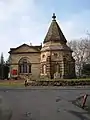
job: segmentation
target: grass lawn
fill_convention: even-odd
[[[14,80],[0,80],[0,87],[4,86],[5,87],[10,87],[8,86],[13,87],[23,87],[24,85],[24,81]]]

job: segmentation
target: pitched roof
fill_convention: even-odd
[[[24,44],[21,45],[15,48],[10,48],[10,51],[7,53],[10,53],[14,51],[15,50],[19,49],[20,47],[27,46],[35,49],[39,51],[41,50],[42,46],[41,45],[39,46],[31,46],[24,43]]]
[[[45,38],[43,43],[45,43],[49,41],[61,41],[66,43],[67,41],[65,37],[62,32],[62,31],[59,26],[55,19],[56,17],[54,13],[52,17],[53,18],[50,26]]]

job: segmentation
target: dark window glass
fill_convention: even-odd
[[[31,73],[31,64],[26,61],[28,60],[24,59],[20,61],[19,66],[19,72],[22,73]]]

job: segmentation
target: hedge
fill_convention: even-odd
[[[90,85],[90,80],[59,80],[55,81],[34,81],[31,83],[30,84],[30,85],[35,86],[79,86],[86,85]]]

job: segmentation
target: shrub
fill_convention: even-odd
[[[44,81],[46,80],[40,81],[35,81],[30,84],[30,85],[35,86],[76,86],[81,85],[79,86],[84,85],[90,85],[90,80],[84,79],[86,80],[60,80],[54,81],[56,80]]]

